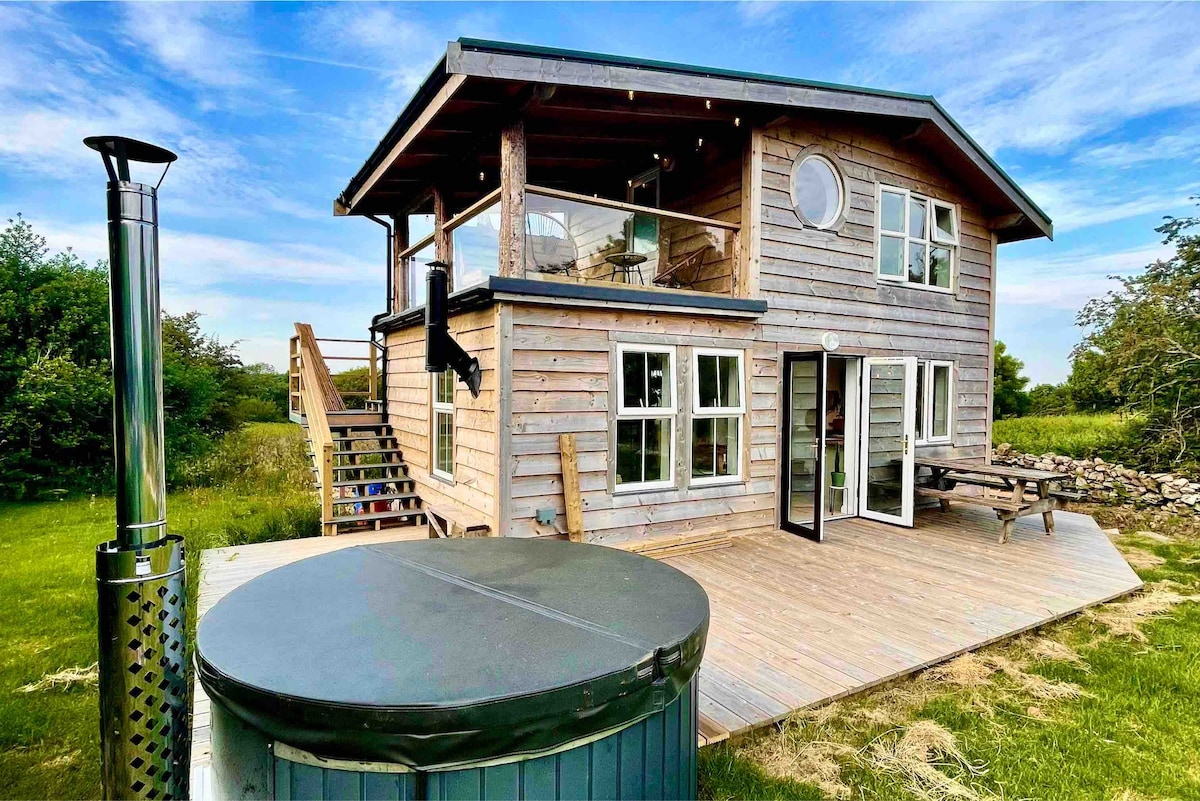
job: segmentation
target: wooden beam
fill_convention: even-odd
[[[407,309],[409,304],[409,277],[406,260],[400,258],[400,253],[408,248],[410,235],[408,214],[397,214],[392,217],[393,229],[393,313]]]
[[[424,130],[443,107],[454,95],[466,80],[466,76],[461,74],[452,74],[447,79],[446,83],[431,100],[415,121],[404,133],[351,199],[347,212],[352,211],[379,179],[392,165],[412,142]]]
[[[741,183],[741,227],[738,233],[738,251],[733,279],[733,297],[753,298],[757,291],[761,245],[762,187],[763,183],[762,170],[763,142],[762,129],[752,129],[750,138],[745,147]]]
[[[434,221],[433,243],[435,250],[435,259],[449,265],[453,265],[453,243],[451,233],[445,226],[451,219],[445,194],[440,187],[434,186],[432,195],[433,199]],[[450,289],[453,290],[453,270],[450,270]]]
[[[994,231],[1018,226],[1026,220],[1026,215],[1019,213],[1015,213],[991,218],[987,222],[987,227]]]
[[[500,244],[500,276],[519,277],[524,274],[525,260],[525,217],[526,147],[524,122],[520,119],[501,130],[500,143],[501,165],[500,174],[500,186],[501,224],[499,236]]]
[[[574,201],[589,205],[637,213],[644,213],[652,216],[677,220],[734,231],[739,229],[739,224],[665,209],[653,208],[630,203],[537,185],[528,185],[527,189],[534,194]]]
[[[571,541],[578,542],[583,541],[583,518],[575,434],[565,433],[558,436],[559,441],[562,475],[562,479],[568,536]]]

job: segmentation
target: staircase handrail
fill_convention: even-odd
[[[320,392],[321,380],[317,365],[324,369],[324,363],[318,355],[314,354],[302,338],[300,345],[300,388],[302,407],[318,470],[318,481],[321,506],[321,517],[323,534],[334,534],[333,511],[333,459],[334,445],[326,411],[324,394]]]

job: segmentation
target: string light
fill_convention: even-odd
[[[479,179],[482,183],[485,179],[485,174],[482,170],[479,174]]]
[[[697,148],[698,148],[702,147],[704,142],[703,138],[698,138],[697,143]]]
[[[656,152],[652,154],[653,159],[656,161],[660,160],[660,154]]]
[[[628,93],[628,97],[630,101],[634,100],[635,94],[634,90],[629,90]]]
[[[735,117],[734,119],[734,123],[735,127],[740,127],[740,117]]]
[[[711,100],[706,99],[705,102],[705,106],[707,110],[711,110],[712,106]]]

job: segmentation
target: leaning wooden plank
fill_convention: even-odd
[[[572,432],[558,435],[559,442],[563,483],[563,489],[569,539],[576,542],[583,541],[583,516],[575,436]]]

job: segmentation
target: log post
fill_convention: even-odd
[[[449,290],[454,291],[454,276],[456,271],[453,267],[453,249],[452,232],[445,230],[445,226],[450,220],[450,213],[446,197],[441,187],[434,186],[432,192],[434,216],[434,237],[435,259],[451,266],[449,273]]]
[[[399,258],[399,254],[408,248],[410,243],[409,232],[409,218],[407,213],[403,213],[392,216],[393,230],[393,312],[399,312],[407,309],[410,303],[409,292],[409,285],[410,277],[407,263]]]
[[[514,277],[524,277],[525,257],[526,206],[525,199],[526,171],[526,143],[524,123],[520,120],[501,130],[500,149],[500,208],[501,212],[499,270],[501,276]]]
[[[575,435],[571,433],[559,434],[559,442],[564,499],[568,534],[570,541],[579,542],[583,540],[583,516]]]

